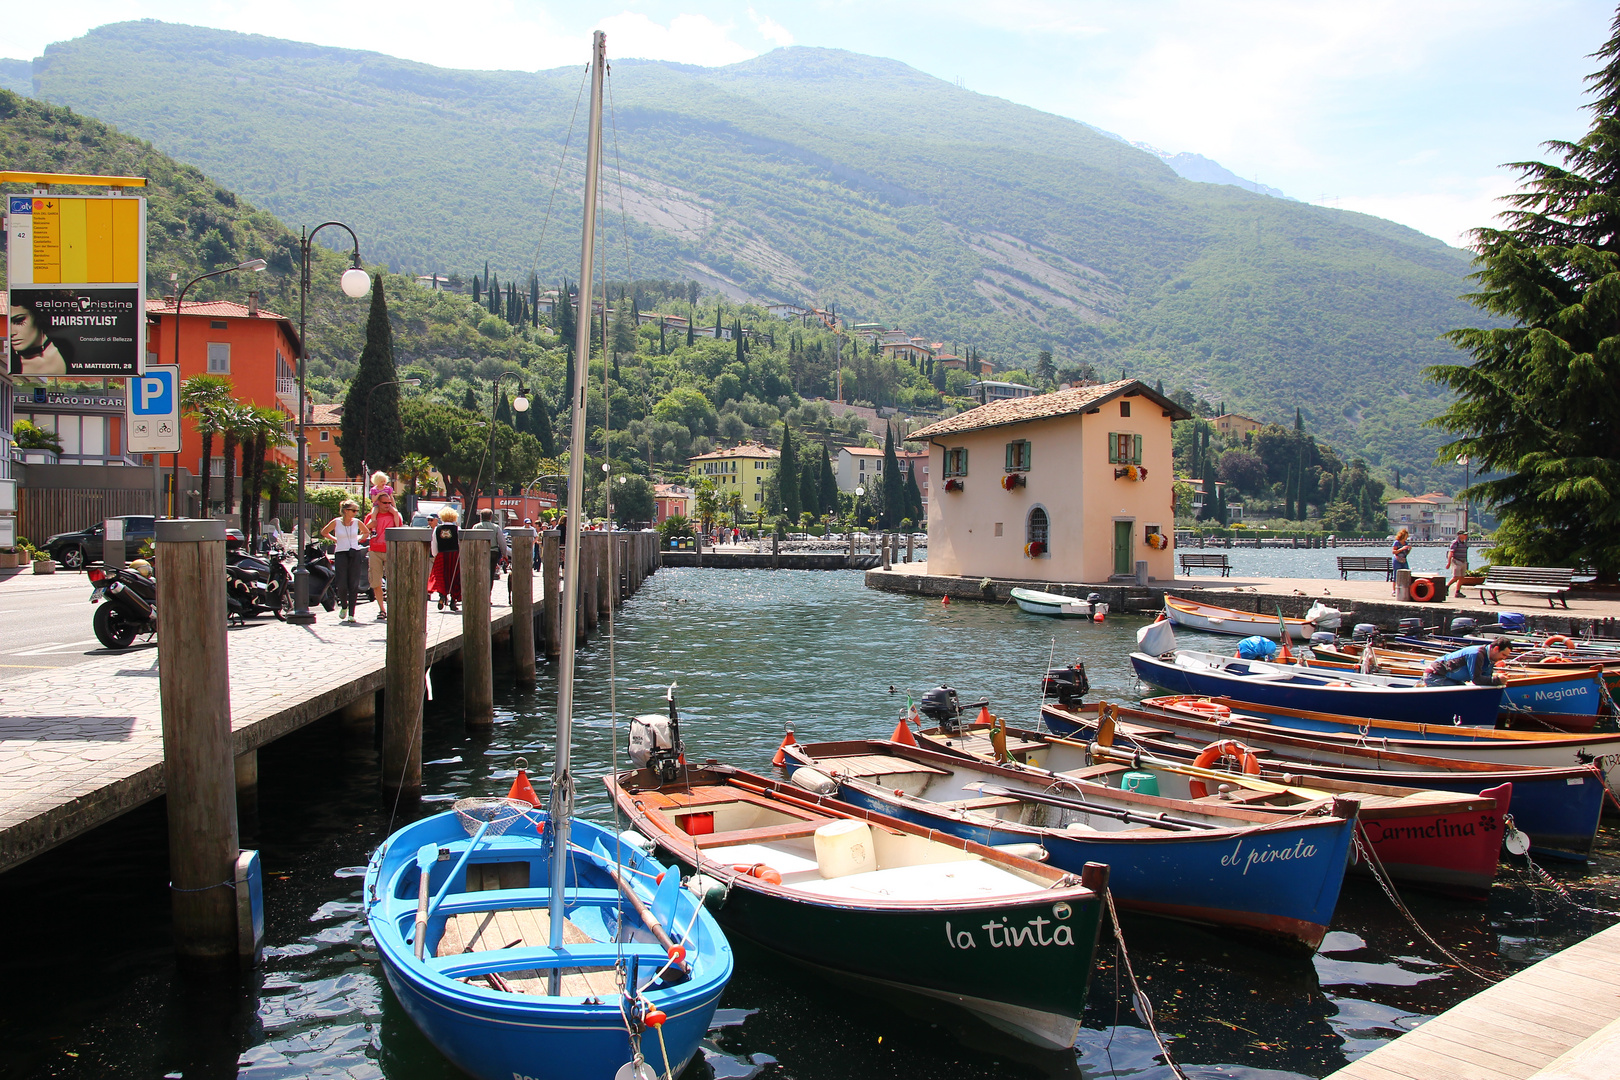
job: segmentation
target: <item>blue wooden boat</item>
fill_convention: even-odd
[[[1566,723],[1575,724],[1578,717],[1593,718],[1605,710],[1606,694],[1602,666],[1559,665],[1539,666],[1518,663],[1516,658],[1495,667],[1495,674],[1503,680],[1501,710],[1505,712],[1570,718]],[[1409,678],[1420,677],[1423,669],[1439,652],[1398,651],[1390,648],[1374,648],[1374,657],[1381,672]],[[1309,666],[1325,670],[1358,671],[1361,655],[1352,649],[1313,645]],[[1594,722],[1589,718],[1580,730],[1589,730]]]
[[[1168,660],[1134,651],[1130,658],[1139,679],[1175,694],[1228,697],[1243,702],[1323,713],[1421,723],[1494,728],[1501,701],[1500,686],[1461,686],[1427,687],[1418,679],[1321,670],[1285,664],[1263,662],[1179,648]]]
[[[862,740],[786,746],[791,779],[811,789],[830,780],[840,799],[863,808],[988,846],[1033,845],[1053,866],[1077,873],[1089,862],[1108,862],[1111,887],[1118,905],[1160,916],[1259,933],[1314,948],[1326,933],[1341,887],[1356,821],[1354,800],[1327,800],[1286,819],[1229,805],[1209,806],[1116,790],[1076,775],[1055,792],[1048,778],[892,741]]]
[[[1212,742],[1235,738],[1260,756],[1263,777],[1299,776],[1307,783],[1319,778],[1355,783],[1367,781],[1470,795],[1508,784],[1512,785],[1511,811],[1516,827],[1530,838],[1534,855],[1580,860],[1590,857],[1605,797],[1602,778],[1594,766],[1576,763],[1537,766],[1448,758],[1430,747],[1391,749],[1380,740],[1340,741],[1267,723],[1263,718],[1204,701],[1196,710],[1188,700],[1179,708],[1165,707],[1171,699],[1159,699],[1162,707],[1152,710],[1112,705],[1116,718],[1116,746],[1125,740],[1163,754],[1192,759]],[[1049,702],[1042,706],[1042,726],[1058,738],[1095,739],[1099,705],[1073,706]]]
[[[514,804],[507,808],[478,805],[426,818],[398,830],[376,851],[367,868],[364,893],[368,921],[389,984],[410,1019],[448,1060],[478,1080],[509,1080],[513,1075],[548,1080],[610,1080],[633,1056],[632,1034],[649,1067],[678,1074],[697,1051],[732,971],[732,952],[717,924],[694,894],[680,887],[679,877],[597,825],[577,820],[565,862],[568,885],[562,947],[548,944],[552,847],[538,831],[546,815],[512,800],[466,800],[476,804]],[[467,818],[516,817],[515,827],[500,836],[466,829]],[[684,956],[677,964],[659,934],[666,935]],[[663,1013],[662,1028],[646,1026],[649,1011]],[[427,865],[427,891],[422,891],[422,863]]]

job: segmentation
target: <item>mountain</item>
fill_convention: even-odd
[[[1279,189],[1240,177],[1216,162],[1201,155],[1187,152],[1172,154],[1150,148],[1143,144],[1137,144],[1161,157],[1180,177],[1197,182],[1233,185],[1258,194],[1281,198],[1290,198]]]
[[[977,347],[1007,367],[1031,366],[1039,348],[1112,376],[1116,366],[1263,419],[1288,422],[1299,405],[1311,428],[1342,449],[1429,485],[1451,481],[1432,459],[1440,437],[1420,425],[1445,404],[1420,369],[1459,358],[1437,335],[1481,320],[1458,296],[1467,289],[1469,254],[1383,219],[1258,195],[1232,185],[1186,181],[1162,160],[1080,123],[962,89],[893,61],[838,50],[787,48],[716,70],[644,61],[615,62],[607,150],[607,276],[693,278],[734,298],[835,303],[846,317],[902,325],[928,338]],[[536,269],[550,282],[570,272],[578,214],[581,66],[534,73],[447,70],[368,53],[147,21],[111,25],[49,48],[32,66],[34,93],[145,138],[289,222],[345,219],[359,231],[363,252],[403,270],[471,271],[487,262],[507,281]]]
[[[22,60],[0,59],[0,89],[5,89],[20,94],[27,95],[32,92],[32,66],[30,62]]]

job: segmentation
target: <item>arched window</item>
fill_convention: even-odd
[[[1026,544],[1039,544],[1041,553],[1049,552],[1049,519],[1047,513],[1043,507],[1038,505],[1030,510],[1026,522]]]

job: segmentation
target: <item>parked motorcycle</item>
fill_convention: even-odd
[[[306,544],[304,555],[309,577],[309,604],[313,606],[318,603],[329,613],[336,608],[335,565],[331,556],[318,542],[311,541]]]
[[[275,551],[263,558],[248,554],[245,544],[227,539],[226,569],[228,614],[232,617],[246,619],[268,612],[282,619],[292,606],[292,582],[282,554]]]
[[[87,575],[94,588],[90,602],[98,605],[93,616],[92,625],[96,637],[107,649],[123,649],[129,647],[139,635],[152,636],[156,631],[156,587],[150,564],[138,558],[125,568],[114,570],[97,567],[90,568]]]

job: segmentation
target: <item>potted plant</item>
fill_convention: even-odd
[[[20,567],[24,555],[13,547],[0,548],[0,569],[8,569]]]
[[[43,550],[35,550],[32,555],[33,574],[50,574],[56,572],[56,565],[49,553]]]

